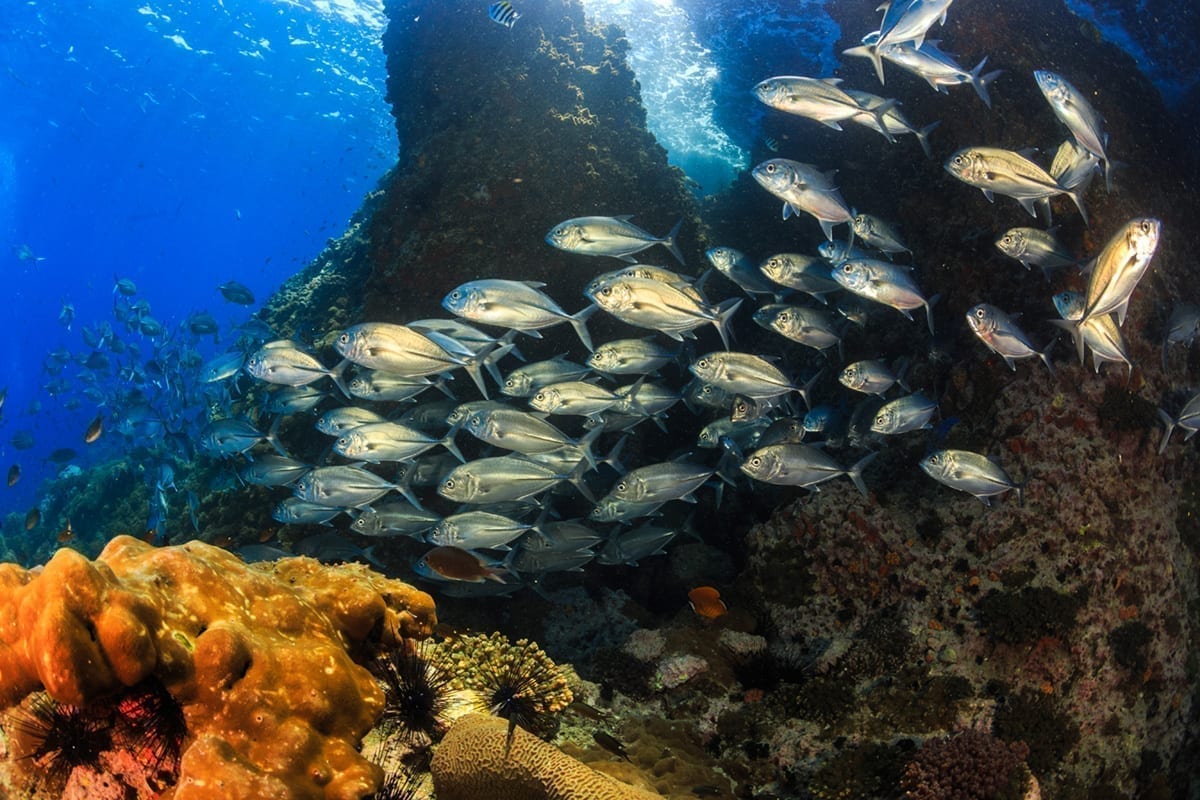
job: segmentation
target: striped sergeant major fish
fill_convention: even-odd
[[[512,28],[521,16],[514,8],[508,0],[499,0],[488,6],[488,14],[490,19],[499,24],[507,28]]]

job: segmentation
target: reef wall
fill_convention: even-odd
[[[542,240],[552,225],[575,216],[636,214],[636,222],[655,234],[665,234],[680,216],[693,216],[693,206],[681,172],[667,165],[666,154],[647,131],[638,85],[624,58],[628,46],[618,30],[589,27],[578,0],[543,0],[522,4],[520,21],[510,29],[490,21],[485,14],[464,14],[458,5],[422,0],[394,0],[385,4],[390,23],[384,39],[388,68],[388,92],[401,144],[401,164],[369,229],[372,267],[364,309],[365,318],[395,320],[408,315],[430,315],[457,282],[488,277],[546,281],[549,293],[571,312],[582,306],[581,290],[598,270],[595,261],[556,252]],[[701,263],[694,219],[685,224],[680,245],[692,265]]]

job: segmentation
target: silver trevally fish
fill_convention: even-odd
[[[988,86],[1003,72],[999,70],[984,74],[983,69],[988,61],[986,56],[968,73],[952,56],[940,50],[934,41],[928,40],[918,46],[908,42],[888,44],[876,49],[880,57],[923,79],[938,93],[948,94],[948,87],[966,84],[971,84],[987,107],[992,106]],[[848,55],[873,57],[870,45],[866,45],[842,51]]]
[[[913,280],[907,269],[884,261],[866,258],[845,260],[833,270],[832,276],[843,287],[857,295],[892,307],[911,320],[911,310],[920,307],[925,307],[930,333],[934,333],[932,307],[939,296],[926,300]]]
[[[426,537],[431,544],[446,546],[453,546],[466,549],[508,549],[508,544],[536,526],[531,523],[521,523],[502,515],[484,511],[475,510],[464,512],[446,517],[437,523]]]
[[[405,501],[370,506],[364,509],[351,522],[350,528],[354,533],[367,536],[383,536],[403,535],[418,537],[431,528],[441,519],[439,515],[417,507]]]
[[[731,247],[715,247],[705,251],[705,256],[714,268],[749,294],[774,294],[775,288],[749,260],[745,254]]]
[[[565,381],[582,379],[590,374],[592,370],[569,360],[561,354],[550,359],[521,366],[508,373],[501,387],[502,394],[512,397],[528,397],[544,386]]]
[[[597,371],[612,375],[645,375],[656,371],[677,358],[676,350],[647,337],[639,339],[624,339],[611,341],[597,347],[587,360],[587,365]]]
[[[920,462],[921,469],[929,476],[951,488],[972,494],[986,505],[990,505],[989,498],[1011,490],[1016,490],[1019,502],[1023,500],[1023,487],[1012,480],[1003,468],[985,456],[969,451],[947,449],[933,452]]]
[[[466,461],[455,444],[453,431],[444,438],[433,437],[423,432],[396,422],[384,421],[357,426],[341,434],[333,445],[333,451],[347,458],[376,464],[385,461],[404,461],[414,458],[440,444],[462,461]]]
[[[784,202],[782,216],[785,220],[792,215],[805,212],[817,219],[827,239],[833,240],[833,225],[852,222],[853,216],[848,205],[832,183],[831,174],[824,174],[811,165],[777,157],[753,167],[752,176],[766,190]]]
[[[1054,113],[1069,130],[1078,144],[1098,158],[1103,165],[1107,190],[1111,192],[1111,163],[1106,152],[1108,137],[1103,131],[1101,118],[1082,93],[1069,82],[1054,72],[1039,69],[1034,74],[1038,86]]]
[[[899,377],[882,361],[869,359],[855,362],[845,367],[840,374],[838,380],[844,386],[854,391],[882,396],[892,386],[898,383],[904,387]]]
[[[768,257],[760,263],[759,270],[768,278],[783,287],[808,294],[823,304],[829,304],[824,295],[841,290],[841,286],[832,278],[828,264],[822,259],[816,257],[793,253],[780,253]]]
[[[841,347],[841,335],[833,316],[829,313],[819,309],[783,304],[770,304],[761,307],[754,313],[753,318],[756,323],[791,340],[823,352],[832,347]]]
[[[239,475],[244,482],[253,485],[270,487],[287,485],[296,480],[310,469],[310,465],[287,456],[266,453],[239,469]]]
[[[206,425],[199,435],[199,443],[202,449],[216,457],[225,457],[237,454],[246,454],[260,442],[270,442],[281,455],[287,455],[275,435],[281,417],[277,417],[269,432],[264,434],[246,419],[238,417],[216,420]]]
[[[618,480],[610,490],[609,496],[621,500],[638,503],[653,502],[665,502],[678,499],[694,502],[693,492],[707,482],[714,475],[714,468],[678,460],[646,465],[632,470]]]
[[[895,399],[884,404],[875,414],[870,430],[875,433],[887,435],[897,435],[911,431],[930,428],[930,419],[937,410],[937,404],[918,392],[908,396]]]
[[[463,426],[469,433],[484,442],[512,451],[527,455],[553,451],[569,447],[583,447],[590,462],[590,447],[591,439],[577,440],[570,437],[540,415],[508,407],[481,409],[468,417]]]
[[[1182,428],[1188,431],[1185,440],[1189,440],[1200,428],[1200,394],[1197,394],[1188,401],[1177,416],[1172,416],[1160,408],[1159,415],[1166,428],[1158,450],[1160,454],[1165,451],[1173,430],[1177,427]]]
[[[881,84],[886,83],[879,49],[901,43],[912,43],[916,46],[921,46],[930,27],[938,20],[944,26],[948,8],[953,0],[891,0],[880,7],[885,11],[879,30],[867,34],[862,41],[875,68]]]
[[[388,492],[400,487],[360,467],[352,465],[315,467],[299,478],[294,485],[294,494],[298,499],[331,507],[364,507]],[[415,504],[415,498],[408,498]]]
[[[874,119],[874,128],[880,132],[890,141],[895,142],[894,138],[888,131],[882,115],[896,105],[896,100],[888,101],[882,106],[870,108],[861,104],[851,95],[839,88],[842,79],[834,78],[819,79],[800,76],[775,76],[762,81],[755,86],[753,91],[758,100],[771,108],[811,119],[835,130],[841,131],[840,122],[847,121],[864,114]]]
[[[590,416],[596,415],[616,404],[620,399],[613,391],[586,381],[567,381],[546,386],[538,390],[529,400],[529,405],[536,410],[548,414]]]
[[[1135,218],[1125,225],[1112,237],[1097,257],[1090,276],[1085,298],[1085,307],[1082,320],[1113,312],[1117,314],[1119,324],[1123,324],[1132,292],[1149,267],[1161,237],[1162,223],[1154,218]]]
[[[433,338],[403,325],[391,323],[362,323],[350,327],[341,333],[334,342],[335,349],[345,358],[362,367],[413,377],[421,377],[448,371],[465,364],[464,359],[450,352]]]
[[[593,348],[585,321],[597,310],[591,304],[572,316],[539,289],[546,284],[539,282],[527,282],[498,279],[485,279],[462,284],[446,295],[442,302],[443,307],[455,315],[477,322],[518,330],[540,339],[539,330],[565,322],[573,326],[580,339],[590,352]]]
[[[1101,363],[1106,361],[1124,363],[1131,377],[1133,367],[1119,328],[1112,314],[1104,314],[1080,323],[1084,307],[1083,295],[1073,291],[1063,291],[1053,296],[1053,301],[1062,319],[1049,322],[1067,331],[1074,337],[1081,364],[1084,360],[1085,345],[1092,349],[1094,370],[1098,372]]]
[[[438,494],[454,502],[477,504],[497,503],[524,500],[546,491],[564,480],[570,480],[582,487],[580,475],[559,473],[552,468],[522,456],[497,456],[477,459],[458,466],[444,479],[437,489]],[[581,461],[581,468],[586,468],[586,462]]]
[[[344,511],[343,507],[311,502],[294,497],[288,497],[279,502],[272,511],[272,518],[283,524],[325,524]]]
[[[739,468],[751,478],[765,483],[806,487],[815,487],[819,484],[843,475],[850,478],[863,496],[867,498],[868,494],[861,472],[879,453],[872,453],[860,460],[849,469],[845,469],[820,448],[802,444],[782,443],[762,447],[747,456]]]
[[[982,303],[975,306],[967,312],[966,319],[972,331],[993,351],[1002,357],[1011,370],[1016,370],[1015,360],[1034,356],[1038,356],[1053,374],[1054,370],[1047,354],[1048,350],[1038,350],[1030,341],[1028,337],[1005,312],[990,304]]]
[[[685,263],[684,258],[675,241],[683,220],[678,221],[667,236],[656,237],[629,222],[633,215],[613,217],[585,217],[569,219],[553,227],[545,237],[547,243],[559,249],[569,252],[590,255],[610,256],[635,264],[632,255],[657,244],[664,245],[681,264]]]
[[[599,279],[592,281],[585,290],[585,295],[611,315],[629,324],[659,331],[676,340],[680,340],[705,323],[711,323],[716,327],[727,348],[729,343],[728,321],[742,303],[741,299],[729,300],[717,306],[697,301],[679,289],[658,280],[628,277],[603,281]]]
[[[1028,270],[1033,265],[1039,266],[1048,280],[1050,269],[1067,266],[1077,266],[1079,263],[1054,235],[1053,229],[1044,231],[1040,229],[1027,227],[1016,227],[1008,230],[995,242],[995,246],[1004,254],[1018,261]]]
[[[264,345],[247,359],[244,368],[247,373],[253,377],[268,383],[287,386],[305,386],[323,377],[329,377],[348,398],[349,394],[341,377],[341,371],[346,361],[331,369],[327,368],[311,355],[301,350],[289,341],[283,340]]]
[[[958,150],[945,163],[945,169],[960,181],[980,189],[991,203],[996,193],[1014,198],[1032,216],[1037,217],[1036,203],[1044,203],[1049,216],[1049,198],[1064,193],[1074,201],[1086,223],[1088,218],[1079,188],[1069,189],[1063,186],[1041,167],[1017,152],[991,147],[969,147]]]
[[[732,351],[714,351],[698,358],[688,368],[699,379],[735,395],[741,395],[756,400],[774,398],[804,388],[795,385],[776,367],[762,357],[754,354]],[[807,405],[806,392],[801,393]]]
[[[904,252],[912,252],[900,239],[898,235],[890,225],[879,218],[865,213],[856,213],[851,224],[854,235],[870,246],[888,255]]]
[[[372,401],[404,402],[420,394],[435,384],[425,377],[410,377],[380,370],[365,370],[358,373],[350,382],[348,387],[351,397]]]

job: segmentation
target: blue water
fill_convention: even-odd
[[[216,286],[237,278],[261,301],[344,229],[345,222],[396,156],[397,143],[383,94],[384,67],[378,38],[386,22],[380,2],[189,2],[185,0],[54,0],[4,4],[0,48],[0,250],[10,311],[0,351],[8,394],[0,424],[0,464],[21,463],[25,475],[15,487],[0,491],[0,510],[24,512],[35,499],[39,481],[56,470],[41,459],[56,447],[72,447],[90,458],[81,435],[97,409],[86,401],[74,413],[61,408],[66,397],[48,397],[41,363],[47,351],[60,348],[86,355],[79,328],[112,319],[113,275],[132,278],[157,319],[170,329],[192,312],[207,309],[226,328],[254,310],[225,303]],[[30,429],[37,443],[32,450],[17,453],[8,441],[19,429]],[[77,318],[69,331],[57,322],[64,301],[74,305]],[[40,261],[20,260],[14,249],[23,245]],[[79,389],[73,364],[62,375]],[[197,350],[210,356],[211,336]]]
[[[112,319],[113,277],[131,278],[156,319],[173,332],[193,312],[207,310],[220,322],[224,336],[255,309],[225,303],[216,286],[233,278],[248,286],[260,302],[343,230],[345,222],[395,158],[398,145],[383,90],[385,70],[378,38],[387,22],[380,0],[197,2],[184,0],[49,1],[6,4],[0,38],[0,247],[10,311],[0,350],[8,393],[0,421],[0,472],[19,462],[25,474],[16,486],[0,492],[0,513],[23,512],[37,500],[40,483],[59,469],[43,460],[55,448],[74,447],[83,466],[116,453],[82,445],[82,432],[99,409],[85,397],[77,363],[61,371],[66,389],[50,395],[42,364],[48,351],[65,349],[82,361],[89,354],[79,330]],[[584,0],[585,9],[600,21],[626,25],[651,129],[702,195],[717,192],[749,166],[751,151],[762,146],[766,111],[750,97],[749,86],[766,74],[831,75],[839,60],[835,45],[841,33],[821,0],[782,4],[712,0]],[[1176,101],[1196,83],[1183,66],[1196,48],[1181,31],[1122,28],[1140,7],[1072,0],[1071,9],[1135,55],[1169,101]],[[206,359],[216,352],[213,340],[173,334],[169,341]],[[34,448],[19,452],[9,443],[15,432],[28,430],[34,435]],[[1178,36],[1172,47],[1155,48],[1146,35]],[[58,321],[65,302],[75,307],[70,330]],[[151,359],[161,342],[142,341],[142,358]],[[132,342],[146,338],[118,331]]]

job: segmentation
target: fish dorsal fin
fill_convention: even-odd
[[[627,222],[631,220],[634,215],[630,214],[624,215],[617,215],[612,218],[623,222]]]
[[[521,284],[529,288],[536,289],[540,289],[548,285],[544,282],[534,281],[520,281]]]
[[[842,78],[831,77],[820,79],[820,81],[830,86],[837,86],[843,82]]]

